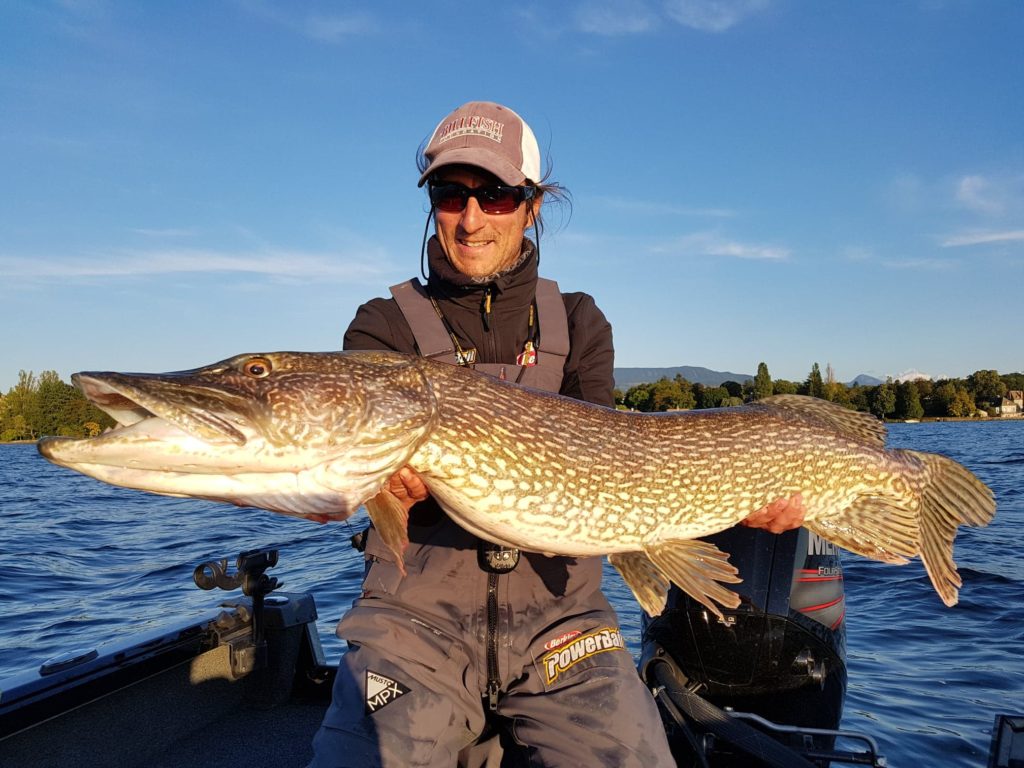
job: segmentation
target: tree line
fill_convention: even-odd
[[[52,435],[74,437],[85,437],[94,436],[116,423],[111,417],[89,402],[79,390],[63,381],[55,371],[45,371],[38,376],[33,373],[22,370],[19,374],[18,383],[5,394],[0,395],[0,441],[35,440],[43,436]]]
[[[838,382],[830,365],[821,373],[818,363],[814,364],[806,380],[799,382],[771,378],[766,364],[761,362],[754,378],[744,382],[726,381],[715,387],[690,382],[681,376],[633,386],[625,392],[614,390],[618,407],[644,412],[725,407],[751,402],[775,394],[801,394],[824,399],[853,409],[872,413],[881,418],[904,420],[926,417],[972,417],[980,414],[995,415],[995,409],[1009,390],[1024,390],[1024,373],[1000,374],[994,370],[979,370],[964,379],[916,380],[897,383],[890,379],[879,385],[848,385]],[[55,371],[45,371],[39,375],[21,370],[16,385],[0,397],[0,441],[34,440],[47,435],[78,437],[93,436],[115,423],[111,417],[93,405],[74,387],[64,382]]]
[[[814,363],[808,376],[802,383],[771,378],[766,364],[761,362],[754,378],[743,382],[727,381],[715,387],[690,382],[681,376],[633,386],[626,391],[615,390],[616,404],[621,408],[645,412],[726,407],[754,401],[776,394],[800,394],[824,399],[854,410],[869,412],[883,419],[910,420],[926,417],[972,417],[982,415],[996,415],[996,409],[1008,391],[1024,389],[1024,373],[999,374],[996,370],[979,370],[964,378],[895,382],[890,378],[879,385],[849,385],[836,381],[831,365],[822,374],[818,363]]]

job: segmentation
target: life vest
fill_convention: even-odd
[[[537,359],[536,365],[522,366],[513,361],[506,363],[476,363],[469,367],[493,376],[545,391],[557,393],[561,387],[565,362],[569,352],[568,320],[563,299],[556,282],[538,277],[536,290],[537,322],[543,324],[543,342],[536,351]],[[390,287],[391,293],[411,329],[421,356],[452,364],[459,364],[453,340],[435,309],[425,288],[417,278]]]

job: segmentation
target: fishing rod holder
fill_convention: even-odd
[[[264,665],[266,661],[265,616],[265,597],[284,584],[276,578],[268,576],[265,571],[277,565],[279,552],[275,549],[265,548],[244,551],[237,557],[234,571],[229,570],[227,558],[202,563],[194,569],[193,580],[200,589],[207,590],[219,589],[230,591],[240,587],[245,595],[250,597],[252,602],[252,637],[255,656],[254,662],[257,667]]]

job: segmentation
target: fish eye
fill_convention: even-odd
[[[271,373],[272,367],[270,361],[264,358],[252,358],[243,363],[242,370],[245,374],[254,378],[263,378],[267,376]]]

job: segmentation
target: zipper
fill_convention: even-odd
[[[489,710],[493,712],[497,710],[498,696],[501,686],[498,667],[498,601],[497,597],[498,579],[498,573],[488,573],[487,592],[487,620],[486,653],[487,679],[486,697]]]
[[[489,351],[489,358],[491,361],[498,362],[497,348],[495,337],[495,332],[491,326],[493,294],[494,296],[493,286],[489,285],[485,289],[484,298],[481,309],[482,321]]]

